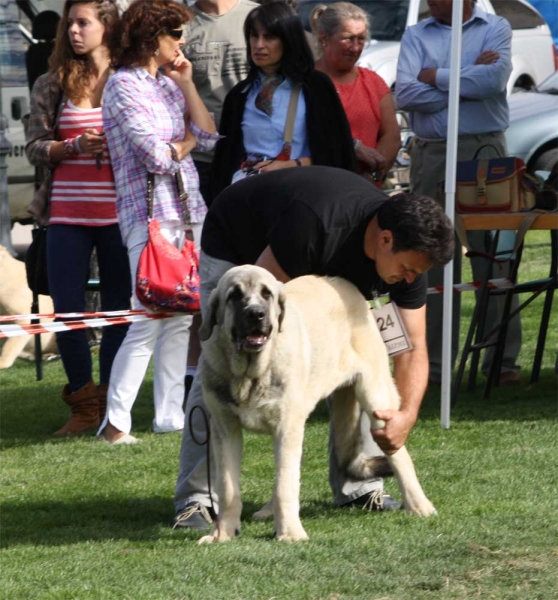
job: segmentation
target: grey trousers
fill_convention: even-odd
[[[176,512],[182,511],[189,502],[198,502],[207,507],[211,506],[207,474],[206,447],[198,445],[195,440],[202,442],[207,438],[205,423],[199,411],[194,407],[201,407],[207,412],[203,399],[201,380],[198,369],[189,393],[185,413],[186,413],[180,452],[180,462],[174,498],[174,504]],[[383,488],[383,480],[379,478],[362,481],[352,480],[338,467],[333,447],[332,434],[330,430],[330,478],[335,504],[342,505],[372,491]],[[223,274],[235,265],[229,262],[213,258],[202,251],[200,255],[201,305],[202,318],[206,313],[210,295]],[[361,417],[361,428],[365,451],[370,452],[370,456],[384,455],[374,442],[370,433],[370,423],[367,416]],[[218,498],[215,492],[216,483],[215,476],[216,471],[211,452],[210,463],[212,497],[214,506],[218,511]],[[192,433],[189,425],[191,410],[195,410],[192,420]],[[199,361],[204,361],[202,353]]]
[[[445,179],[446,157],[446,140],[425,140],[417,137],[413,141],[410,156],[411,160],[410,179],[412,193],[436,198],[445,206],[445,198],[443,184]],[[428,295],[427,304],[427,337],[430,367],[430,380],[436,382],[441,381],[443,304],[443,294]],[[479,148],[487,144],[493,146],[482,149],[478,158],[485,158],[508,155],[503,132],[467,136],[459,136],[457,161],[471,160]],[[501,372],[516,371],[520,370],[516,363],[521,347],[522,335],[520,318],[518,314],[509,324]],[[461,297],[456,292],[453,299],[452,342],[452,369],[458,353]],[[492,232],[471,231],[467,233],[468,241],[472,249],[484,252],[489,251]],[[489,327],[501,320],[505,300],[504,295],[490,298],[486,320]],[[482,258],[471,259],[473,278],[477,282],[483,279],[489,266],[488,261]],[[456,251],[454,257],[454,282],[461,282],[462,255],[460,242],[456,239]],[[515,238],[515,232],[503,232],[500,236],[498,251],[512,250]],[[428,286],[443,285],[443,269],[431,269],[428,273]],[[482,366],[483,374],[487,374],[495,349],[491,347],[484,351]],[[492,277],[497,278],[505,277],[509,271],[509,265],[500,268],[495,264],[492,268]],[[514,294],[512,305],[512,311],[519,305],[519,298]]]

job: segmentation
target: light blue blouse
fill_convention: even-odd
[[[292,88],[292,81],[286,78],[276,89],[273,96],[273,111],[271,117],[255,107],[255,100],[260,90],[264,76],[261,74],[259,79],[255,81],[248,95],[242,121],[243,143],[247,154],[257,154],[272,158],[280,154],[283,147],[285,125]],[[310,151],[306,129],[306,106],[303,93],[300,93],[296,113],[292,147],[291,159],[310,156]]]

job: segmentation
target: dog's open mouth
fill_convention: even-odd
[[[243,336],[241,335],[234,335],[235,342],[238,350],[241,350],[247,352],[258,352],[263,349],[268,340],[268,334],[258,331]]]

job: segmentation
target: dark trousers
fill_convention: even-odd
[[[209,207],[212,201],[211,179],[212,163],[195,160],[194,163],[196,168],[198,172],[199,180],[199,188],[203,198],[207,206]]]
[[[48,229],[47,244],[48,278],[55,313],[83,312],[85,308],[85,295],[92,252],[96,249],[99,269],[101,306],[101,311],[125,310],[130,308],[131,284],[127,251],[122,241],[119,228],[117,224],[106,226],[49,225]],[[92,362],[86,329],[56,333],[57,341],[71,391],[77,391],[92,379]],[[104,327],[99,355],[100,371],[100,383],[108,384],[114,358],[126,334],[128,324]]]

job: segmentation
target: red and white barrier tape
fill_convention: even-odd
[[[82,313],[75,312],[67,313],[44,313],[32,314],[10,315],[4,315],[0,316],[0,322],[9,321],[25,320],[41,318],[47,318],[51,319],[58,318],[79,318],[83,319],[88,318],[125,316],[134,315],[144,315],[155,314],[142,310],[120,310],[118,311],[98,312],[90,313],[86,312]],[[163,315],[170,317],[170,316],[174,316],[174,313],[157,313],[159,319]]]
[[[10,315],[0,316],[0,339],[51,332],[58,332],[115,325],[144,321],[148,319],[161,319],[173,317],[177,313],[154,313],[141,310],[131,310],[129,311],[116,311],[93,313],[66,313]],[[39,318],[53,318],[75,319],[79,320],[51,322],[39,324],[13,324],[2,325],[1,322],[11,322],[19,320],[30,320]],[[512,282],[506,278],[488,280],[487,285],[488,289],[508,289],[513,286]],[[461,284],[455,284],[452,289],[457,292],[468,291],[476,291],[482,287],[481,281]],[[443,286],[429,287],[427,294],[437,294],[443,292]]]
[[[488,289],[510,289],[514,284],[507,278],[490,279],[486,284]],[[470,282],[472,283],[454,284],[453,291],[459,292],[466,291],[474,291],[478,290],[483,286],[483,282]],[[443,286],[428,287],[427,294],[437,294],[443,292]]]
[[[175,314],[163,313],[144,313],[142,314],[133,314],[126,316],[122,316],[99,318],[92,318],[84,320],[79,320],[59,322],[51,322],[39,324],[18,324],[0,325],[0,339],[5,338],[17,337],[24,335],[33,335],[51,332],[59,332],[114,325],[126,324],[151,319],[162,319],[176,316]]]

